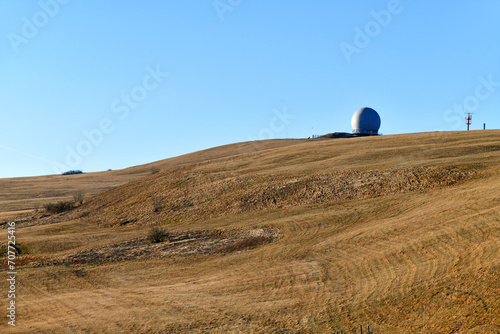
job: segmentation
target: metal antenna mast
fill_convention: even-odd
[[[466,120],[467,130],[468,132],[472,121],[472,113],[468,113],[465,115],[467,115],[465,119]]]

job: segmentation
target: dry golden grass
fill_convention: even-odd
[[[189,154],[174,158],[121,170],[64,176],[60,175],[54,175],[35,177],[0,179],[0,219],[11,219],[22,214],[26,214],[42,208],[45,204],[57,202],[63,200],[72,200],[75,193],[82,190],[86,198],[117,186],[145,176],[153,174],[159,171],[214,159],[261,150],[277,148],[301,141],[302,140],[276,140],[262,142],[233,144]]]
[[[28,265],[18,273],[18,328],[10,329],[5,319],[0,325],[2,332],[74,333],[79,332],[102,333],[327,333],[342,329],[350,333],[368,324],[375,333],[500,333],[500,130],[464,133],[429,133],[352,139],[280,141],[231,145],[156,163],[162,171],[151,175],[151,165],[114,172],[84,175],[88,180],[73,184],[76,189],[92,178],[97,181],[87,191],[96,193],[72,212],[43,218],[33,214],[18,224],[18,241],[30,254],[20,256]],[[228,245],[223,252],[202,252],[133,260],[126,258],[112,262],[29,266],[39,260],[63,258],[69,254],[87,254],[146,238],[151,224],[158,224],[175,234],[221,231],[221,240],[235,231],[257,231],[261,228],[279,229],[280,237],[254,245],[247,238]],[[26,199],[50,192],[50,180],[34,179],[1,180],[18,196]],[[164,207],[155,212],[153,199],[162,195]],[[2,210],[11,212],[26,208],[11,202]],[[6,282],[0,281],[0,291],[7,291]],[[7,298],[3,292],[1,302],[5,306]],[[7,240],[3,229],[0,240]]]

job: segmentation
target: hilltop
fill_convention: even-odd
[[[0,218],[17,215],[20,263],[19,332],[103,332],[176,333],[193,332],[320,333],[341,330],[350,332],[367,325],[376,333],[490,333],[500,331],[500,194],[500,131],[473,131],[469,132],[427,133],[375,137],[301,140],[276,140],[229,145],[124,170],[79,175],[0,180]],[[82,205],[59,215],[33,211],[34,207],[54,200],[69,199],[74,190],[84,190],[87,195]],[[162,226],[169,234],[169,241],[152,245],[147,238],[151,226]],[[0,240],[7,240],[4,230]]]

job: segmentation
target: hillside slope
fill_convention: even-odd
[[[500,131],[478,131],[466,133],[429,133],[348,139],[296,141],[261,150],[217,156],[218,148],[203,158],[193,155],[182,165],[169,161],[159,173],[147,175],[90,197],[79,208],[67,213],[45,217],[35,215],[18,225],[20,248],[19,260],[24,267],[19,270],[19,332],[42,332],[235,333],[322,333],[342,330],[352,333],[362,325],[377,333],[500,333]],[[146,240],[151,225],[161,225],[170,233],[170,242],[151,244]],[[5,229],[0,238],[6,240]]]
[[[12,178],[0,179],[0,220],[31,212],[42,207],[46,204],[63,200],[72,200],[75,192],[82,191],[88,197],[131,181],[163,170],[224,157],[292,145],[302,142],[304,140],[276,140],[274,141],[260,141],[232,144],[210,149],[152,163],[120,170],[66,176],[60,175],[51,175],[36,177]]]

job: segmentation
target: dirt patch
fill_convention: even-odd
[[[186,256],[216,254],[228,254],[252,249],[263,246],[280,238],[281,234],[278,229],[267,227],[252,229],[212,230],[169,233],[169,241],[153,244],[145,237],[96,249],[92,249],[51,257],[41,258],[29,257],[25,259],[19,258],[19,261],[23,260],[24,266],[35,267],[54,265],[83,264],[94,264],[158,258],[165,258],[177,256]]]

